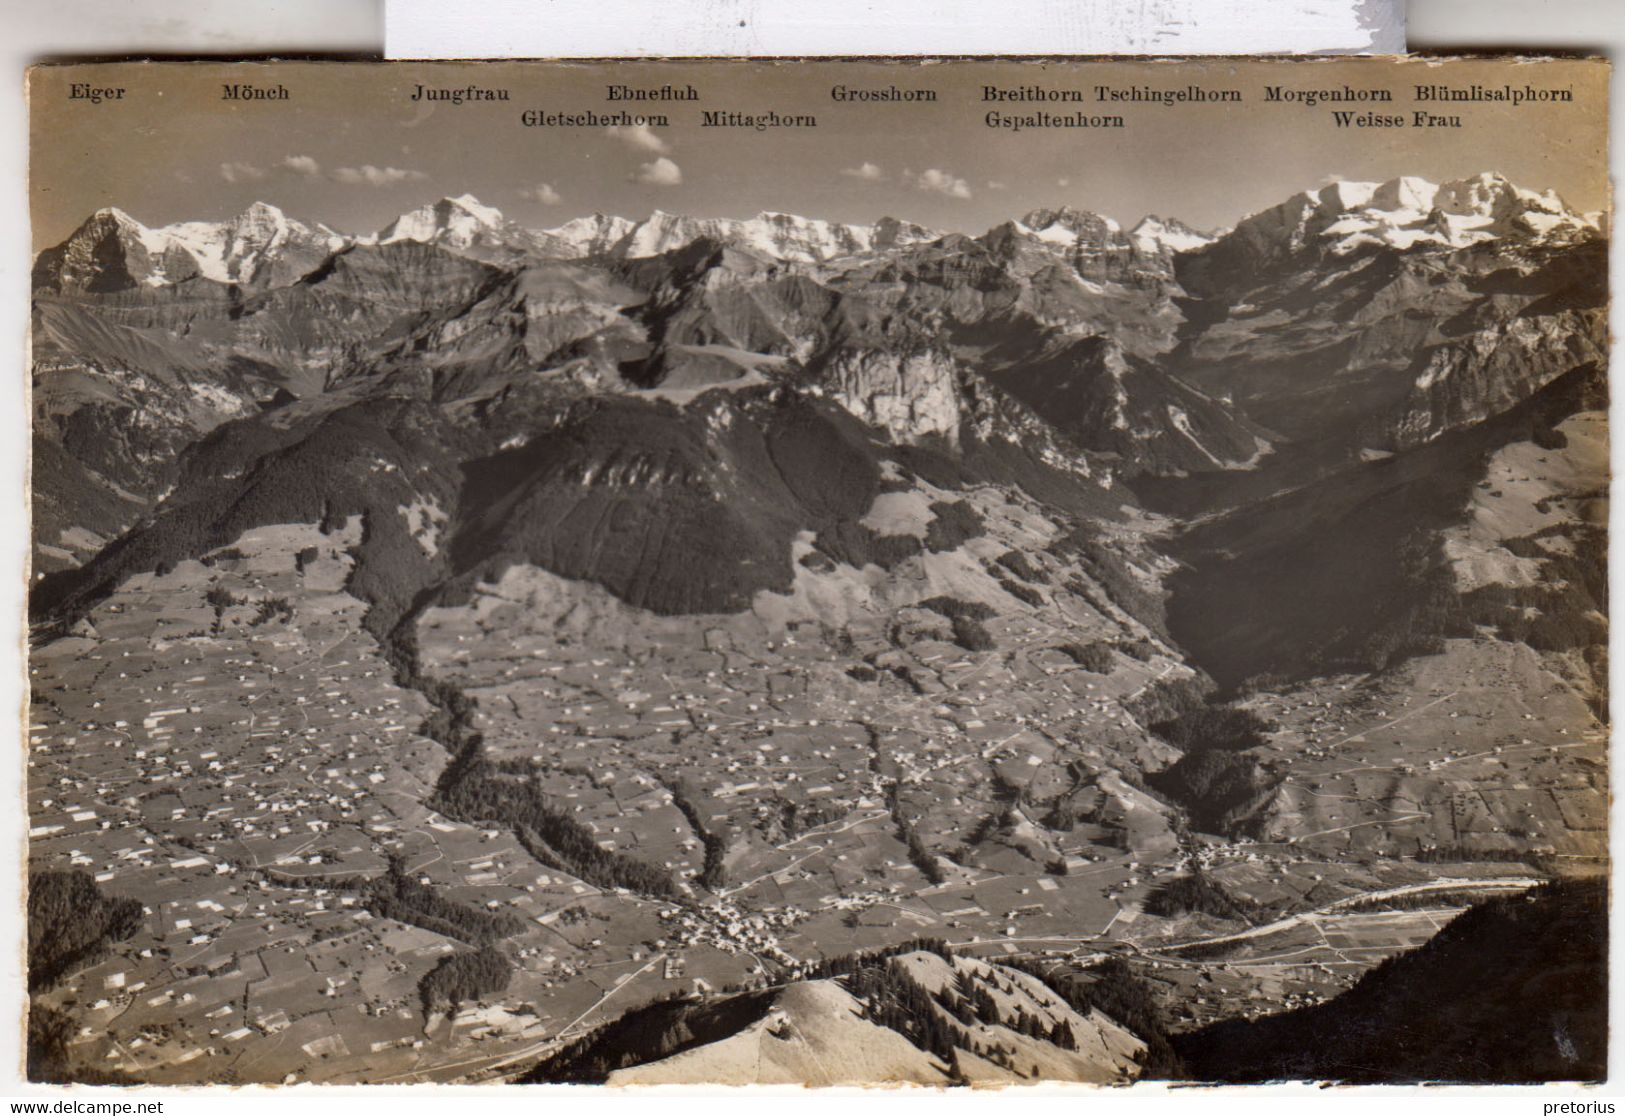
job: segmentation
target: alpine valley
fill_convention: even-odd
[[[347,235],[258,203],[233,220],[153,227],[104,208],[34,262],[29,951],[31,1077],[101,1082],[904,1082],[1600,1079],[1606,1067],[1606,251],[1605,222],[1489,172],[1463,181],[1334,182],[1209,233],[1157,216],[1130,227],[1073,207],[1038,210],[971,237],[892,219],[857,226],[770,212],[744,219],[590,216],[536,231],[467,195],[436,200],[367,235]]]

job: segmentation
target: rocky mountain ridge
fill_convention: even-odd
[[[926,941],[869,957],[839,958],[776,991],[747,991],[720,998],[668,1001],[627,1015],[559,1051],[531,1070],[525,1082],[583,1082],[634,1085],[702,1083],[842,1085],[881,1082],[927,1084],[1004,1084],[1048,1080],[1128,1085],[1146,1070],[1147,1043],[1075,991],[1065,994],[1028,971],[955,954],[941,943]]]
[[[381,393],[401,393],[509,438],[589,400],[616,397],[685,411],[704,395],[791,392],[832,401],[887,443],[961,455],[1002,443],[1103,490],[1117,479],[1254,471],[1284,444],[1317,446],[1324,466],[1427,441],[1516,405],[1574,367],[1601,360],[1603,305],[1594,294],[1604,241],[1558,200],[1485,175],[1455,183],[1334,184],[1266,211],[1213,238],[1161,217],[1126,231],[1111,219],[1067,207],[1033,211],[980,237],[940,236],[895,221],[862,228],[768,213],[745,221],[701,221],[660,213],[641,223],[596,216],[543,232],[526,231],[467,194],[409,212],[371,236],[346,240],[260,205],[222,226],[193,223],[149,230],[117,210],[103,210],[36,264],[39,452],[93,464],[66,487],[99,491],[92,521],[55,523],[40,568],[77,564],[84,554],[63,539],[115,536],[173,477],[182,450],[222,421],[328,409]],[[1348,246],[1350,221],[1406,235]],[[1405,223],[1424,210],[1450,216],[1436,239]],[[125,468],[140,484],[98,481]],[[241,296],[209,275],[236,275]]]

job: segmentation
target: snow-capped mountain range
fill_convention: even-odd
[[[473,196],[447,197],[403,214],[372,235],[348,236],[320,224],[304,224],[263,201],[225,222],[192,221],[149,228],[115,207],[99,210],[63,243],[39,254],[34,285],[58,291],[93,291],[169,285],[199,277],[222,283],[260,287],[291,282],[347,246],[421,242],[480,259],[649,258],[707,238],[772,259],[810,265],[933,242],[943,234],[917,224],[886,217],[873,225],[848,224],[768,211],[746,219],[694,217],[656,211],[642,221],[597,213],[545,230],[526,229]],[[1114,219],[1068,207],[1037,210],[994,231],[1003,237],[1070,255],[1110,245],[1163,257],[1213,248],[1258,262],[1312,249],[1345,256],[1367,246],[1459,248],[1498,237],[1565,238],[1601,230],[1602,218],[1573,212],[1553,191],[1538,193],[1489,172],[1440,185],[1408,175],[1380,183],[1336,181],[1245,218],[1232,229],[1206,234],[1176,220],[1149,215],[1125,234]]]
[[[1540,193],[1516,185],[1502,175],[1486,172],[1470,178],[1438,184],[1409,175],[1382,182],[1334,181],[1313,192],[1302,192],[1237,224],[1232,236],[1270,255],[1289,254],[1307,247],[1317,247],[1343,256],[1369,244],[1405,249],[1420,245],[1457,248],[1492,239],[1515,236],[1537,239],[1599,230],[1600,217],[1577,214],[1553,191]]]
[[[113,206],[96,211],[65,243],[41,253],[35,268],[36,286],[45,271],[61,289],[108,290],[137,285],[164,286],[198,277],[229,284],[268,286],[294,281],[350,242],[348,238],[321,224],[311,226],[290,218],[275,206],[257,201],[241,214],[225,222],[188,221],[153,229]]]
[[[528,230],[468,194],[442,200],[403,215],[366,242],[387,243],[411,240],[467,252],[514,251],[554,258],[602,257],[636,259],[661,255],[701,239],[711,239],[787,262],[812,263],[935,239],[942,234],[917,225],[886,218],[872,226],[840,223],[767,211],[748,219],[702,218],[656,211],[643,221],[601,214],[578,218],[552,229]]]

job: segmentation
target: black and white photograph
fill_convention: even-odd
[[[26,802],[26,1079],[96,1085],[923,1085],[1600,1082],[1608,1063],[1608,63],[1600,58],[1481,56],[1171,61],[104,62],[35,65],[29,72],[31,273]]]

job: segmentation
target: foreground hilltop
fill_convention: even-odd
[[[840,974],[794,981],[782,987],[702,1000],[669,1000],[628,1014],[538,1063],[524,1081],[626,1084],[1000,1084],[1039,1080],[1123,1084],[1143,1079],[1238,1083],[1303,1080],[1349,1083],[1514,1083],[1538,1080],[1599,1080],[1606,1074],[1606,888],[1596,880],[1565,882],[1472,906],[1419,948],[1383,961],[1346,992],[1323,1003],[1252,1020],[1227,1020],[1168,1039],[1146,962],[1053,960],[1010,967],[957,956],[939,944],[837,963]],[[1110,1010],[1127,1015],[1151,1037],[1151,1045],[1109,1018]],[[1498,971],[1486,977],[1481,967],[1491,957]]]
[[[883,1083],[962,1084],[1057,1080],[1106,1084],[1129,1084],[1144,1071],[1148,1046],[1093,1005],[1081,987],[1064,996],[1038,977],[1020,970],[957,956],[942,943],[923,942],[916,948],[830,962],[828,975],[795,981],[779,988],[698,1001],[669,1000],[629,1014],[546,1059],[525,1077],[526,1082],[599,1082],[611,1084],[802,1084],[826,1086]]]

